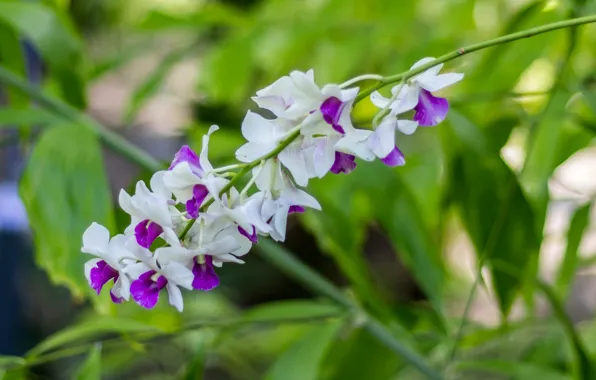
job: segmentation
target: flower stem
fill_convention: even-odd
[[[362,309],[352,300],[344,295],[343,292],[322,276],[303,263],[282,247],[270,241],[265,240],[260,242],[258,251],[260,256],[294,279],[318,293],[329,298],[341,306],[351,311],[355,314],[364,316],[363,328],[376,338],[384,345],[417,369],[429,379],[439,380],[443,378],[438,372],[427,364],[423,356],[418,353],[412,348],[397,339],[391,331],[372,316]]]
[[[466,54],[494,46],[525,38],[529,38],[540,34],[560,29],[596,22],[596,15],[592,15],[548,24],[523,31],[510,34],[483,42],[463,47],[439,57],[428,63],[420,66],[415,69],[404,72],[396,75],[385,77],[375,85],[359,93],[355,101],[356,103],[362,100],[368,96],[373,92],[390,84],[396,83],[402,80],[406,80],[429,69],[439,64],[447,62]]]

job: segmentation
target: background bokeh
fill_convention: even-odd
[[[309,191],[322,203],[323,212],[311,211],[290,220],[285,248],[334,283],[368,312],[386,324],[400,340],[411,342],[435,368],[446,368],[447,379],[571,379],[578,375],[576,352],[566,322],[572,322],[590,363],[596,358],[595,294],[596,214],[592,207],[596,194],[596,26],[589,25],[540,35],[467,55],[446,64],[445,70],[465,73],[465,79],[442,93],[452,104],[447,120],[434,128],[420,128],[414,135],[397,137],[408,164],[397,169],[360,161],[356,172],[310,181]],[[103,144],[85,126],[86,120],[65,120],[64,113],[5,85],[0,95],[0,356],[0,378],[11,379],[301,379],[418,379],[420,375],[361,328],[361,316],[346,315],[336,306],[288,277],[253,251],[242,266],[226,265],[220,272],[223,285],[214,292],[185,294],[185,312],[179,314],[162,299],[156,310],[146,311],[133,303],[113,306],[106,295],[94,296],[85,281],[82,268],[88,257],[79,252],[82,232],[94,219],[119,232],[130,222],[114,203],[120,188],[128,189],[151,174]],[[423,57],[440,55],[466,45],[527,28],[596,12],[594,0],[365,0],[142,0],[63,0],[31,1],[0,0],[0,66],[26,79],[46,95],[83,112],[166,163],[185,141],[198,151],[202,135],[214,123],[222,128],[212,137],[211,160],[216,166],[232,164],[235,151],[243,142],[239,126],[247,109],[256,109],[250,95],[292,70],[314,69],[317,84],[339,83],[363,73],[398,74]],[[353,123],[367,128],[377,111],[367,99],[356,106]],[[535,281],[538,277],[556,296],[548,298]],[[551,310],[562,305],[569,320]],[[482,281],[476,281],[480,261],[483,265]],[[463,314],[468,322],[459,334]],[[460,349],[452,356],[454,341]]]

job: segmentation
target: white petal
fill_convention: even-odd
[[[150,181],[150,185],[153,192],[160,196],[161,196],[167,199],[171,198],[172,193],[166,186],[164,182],[164,176],[167,171],[157,171],[152,177]]]
[[[262,169],[256,179],[255,184],[259,190],[280,190],[283,186],[283,181],[280,161],[276,159],[268,159],[265,163]],[[252,172],[254,176],[259,168],[254,168]]]
[[[209,129],[207,135],[204,135],[202,139],[202,144],[201,151],[199,156],[201,168],[206,172],[212,171],[213,169],[208,157],[208,153],[210,136],[220,128],[216,125],[212,125]]]
[[[283,200],[288,206],[295,205],[303,206],[311,208],[318,210],[321,210],[321,207],[318,201],[312,196],[306,192],[300,189],[294,188],[285,190],[282,194]]]
[[[387,116],[370,136],[367,144],[375,155],[380,158],[386,158],[395,146],[395,129],[397,125],[397,120],[392,116]]]
[[[415,79],[422,76],[434,76],[438,74],[444,65],[442,63],[435,66],[434,66],[420,74],[419,75],[418,77],[414,77],[413,79]],[[410,69],[411,70],[415,69],[430,62],[435,60],[435,58],[431,57],[426,57],[416,62]]]
[[[138,277],[142,274],[152,270],[154,269],[150,267],[144,263],[138,262],[140,263],[136,263],[128,265],[122,270],[122,272],[128,275],[132,279],[138,279]]]
[[[252,242],[245,237],[246,236],[241,235],[236,226],[231,226],[223,230],[222,230],[218,236],[218,238],[222,238],[226,236],[231,236],[239,244],[239,248],[231,252],[232,255],[237,256],[242,256],[249,252],[252,247]]]
[[[237,250],[241,247],[240,243],[233,237],[229,235],[224,235],[216,241],[206,244],[201,248],[200,252],[203,254],[208,254],[214,256],[218,256],[230,253]]]
[[[414,121],[406,120],[398,120],[397,123],[397,129],[401,132],[407,135],[413,134],[416,130],[418,126],[418,122]]]
[[[183,299],[182,294],[180,290],[176,285],[169,283],[166,286],[168,294],[169,300],[170,305],[171,305],[176,308],[179,312],[183,312]]]
[[[274,225],[274,230],[276,234],[272,233],[271,236],[277,241],[284,241],[286,235],[287,221],[289,206],[280,207],[277,211],[273,218],[272,224]]]
[[[97,223],[93,222],[85,231],[82,238],[83,242],[83,246],[82,251],[86,253],[96,254],[101,254],[107,252],[108,244],[110,239],[110,235],[107,228]]]
[[[185,202],[189,200],[193,197],[193,187],[201,182],[200,178],[192,172],[192,170],[187,162],[182,162],[177,165],[171,170],[166,171],[163,176],[164,185],[174,194],[178,202]]]
[[[257,159],[265,155],[275,149],[277,145],[274,141],[265,141],[261,143],[253,142],[249,142],[240,147],[236,152],[236,157],[239,161],[248,163]]]
[[[392,114],[397,115],[404,113],[411,110],[415,108],[418,103],[419,89],[417,86],[411,86],[404,84],[400,91],[400,93],[396,100],[391,106]],[[392,92],[396,91],[399,87],[398,85],[392,89]]]
[[[313,113],[308,115],[302,123],[300,129],[302,136],[325,135],[323,136],[332,135],[339,135],[339,133],[332,128],[332,126],[326,123],[323,118],[321,112],[317,111]]]
[[[307,174],[305,159],[302,153],[300,144],[293,143],[284,149],[279,155],[279,159],[284,166],[290,171],[295,182],[300,186],[306,186],[308,183],[308,172]]]
[[[264,143],[274,140],[274,126],[271,121],[266,119],[258,114],[248,111],[241,125],[242,134],[249,142]]]
[[[390,99],[383,96],[377,91],[375,91],[370,95],[370,99],[373,104],[377,107],[383,109],[389,104]]]
[[[419,86],[430,92],[438,91],[459,81],[463,79],[464,74],[458,73],[448,73],[430,77],[425,77],[418,80]]]
[[[173,262],[185,263],[191,261],[192,256],[186,248],[179,246],[181,247],[163,247],[156,250],[155,256],[158,261],[160,265],[168,265]]]
[[[119,204],[122,209],[128,214],[132,216],[136,215],[135,214],[135,211],[132,206],[131,197],[124,189],[121,189],[119,195]]]
[[[314,173],[318,178],[322,178],[331,168],[335,160],[335,145],[340,139],[340,135],[333,137],[321,138],[317,139],[317,142],[313,150],[313,161]]]
[[[356,129],[353,133],[347,134],[335,144],[335,149],[342,152],[354,155],[358,157],[367,161],[372,161],[376,157],[368,145],[367,141],[368,137],[372,134],[372,131],[364,130],[360,130]]]
[[[161,273],[170,281],[177,285],[181,286],[188,289],[192,289],[192,282],[194,278],[192,271],[182,264],[175,262],[171,262],[165,266],[161,269]]]

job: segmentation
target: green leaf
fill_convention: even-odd
[[[6,128],[36,125],[34,126],[59,122],[60,118],[55,115],[40,108],[0,108],[0,128]]]
[[[572,346],[575,358],[574,363],[574,371],[576,374],[578,379],[585,380],[592,380],[596,374],[595,368],[593,366],[590,357],[585,348],[584,344],[571,320],[568,317],[562,302],[548,284],[538,281],[538,287],[542,292],[550,305],[554,315],[562,326],[568,339]]]
[[[511,380],[525,380],[529,379],[552,380],[572,380],[571,376],[557,372],[550,368],[540,367],[530,363],[516,362],[501,360],[479,360],[477,361],[464,361],[456,363],[456,367],[464,373],[460,373],[458,378],[464,379],[481,378],[485,378],[487,373],[492,373],[506,375]],[[477,377],[468,377],[464,372],[469,371]]]
[[[566,299],[570,287],[574,279],[579,259],[579,247],[584,233],[590,221],[590,212],[591,204],[588,204],[575,210],[567,233],[567,243],[564,258],[559,270],[556,282],[557,293],[562,299]]]
[[[143,105],[154,95],[158,92],[174,65],[178,63],[189,51],[191,47],[185,46],[169,53],[159,64],[134,91],[130,99],[126,109],[125,120],[126,124],[130,125]]]
[[[74,380],[101,380],[101,345],[96,343],[91,349],[86,359],[85,360],[75,373]]]
[[[84,108],[85,102],[84,82],[82,72],[83,65],[82,58],[82,46],[81,42],[67,18],[61,16],[53,9],[40,3],[21,2],[5,0],[0,2],[0,23],[10,27],[19,33],[31,40],[38,49],[58,81],[63,94],[67,101],[78,108]]]
[[[194,353],[193,357],[186,370],[184,375],[183,380],[202,380],[204,377],[205,364],[207,352],[206,347],[205,337],[201,334],[196,345],[196,349]]]
[[[22,46],[19,40],[17,33],[8,26],[0,23],[0,61],[5,68],[22,77],[26,76],[25,68],[26,69],[24,56]],[[8,96],[9,104],[16,107],[24,107],[28,102],[28,98],[19,92],[11,88],[6,88]]]
[[[295,343],[285,352],[281,356],[270,368],[265,376],[265,380],[315,380],[320,378],[319,368],[323,362],[324,357],[331,345],[341,325],[341,322],[333,322],[314,327],[303,337]]]
[[[398,358],[395,354],[366,331],[360,328],[353,331],[348,339],[335,342],[324,362],[325,373],[330,373],[324,379],[331,380],[356,379],[379,380],[384,380],[392,378],[398,370],[403,365],[403,361]]]
[[[26,361],[25,360],[24,358],[16,356],[0,356],[0,368],[4,369],[19,366],[24,365]]]
[[[540,242],[540,233],[537,228],[536,217],[520,186],[516,177],[493,149],[484,149],[490,146],[486,140],[484,133],[479,130],[464,116],[454,111],[450,115],[451,129],[460,145],[459,158],[455,160],[451,194],[459,204],[462,219],[480,258],[488,260],[492,267],[492,279],[502,314],[507,315],[518,292],[524,283],[522,274],[538,253]],[[508,268],[516,268],[513,272]]]
[[[252,44],[253,40],[249,36],[239,35],[228,39],[211,51],[205,59],[203,70],[200,79],[200,86],[206,90],[213,101],[217,102],[237,104],[245,99],[248,95],[251,83],[253,79],[252,73],[254,62],[252,48]]]
[[[130,319],[103,316],[87,320],[78,324],[70,326],[50,336],[29,351],[27,355],[28,358],[38,356],[43,353],[56,349],[63,346],[92,340],[106,334],[123,333],[157,333],[162,331],[153,326]]]
[[[307,300],[289,300],[284,301],[271,302],[263,305],[256,306],[252,308],[243,315],[243,319],[260,321],[269,320],[273,321],[277,320],[311,318],[318,318],[327,316],[332,317],[340,316],[343,310],[335,305]]]
[[[49,129],[43,134],[34,148],[21,181],[20,191],[34,235],[37,264],[47,271],[48,275],[53,282],[66,285],[76,297],[82,297],[85,292],[91,292],[84,275],[84,263],[92,257],[80,252],[82,234],[93,221],[112,229],[114,222],[111,197],[106,178],[100,146],[95,135],[87,127],[76,125],[66,125]]]

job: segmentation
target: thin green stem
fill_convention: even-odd
[[[381,80],[375,85],[361,92],[356,99],[357,103],[368,96],[373,92],[388,85],[409,79],[439,64],[447,62],[466,54],[494,46],[526,38],[556,30],[596,22],[596,15],[592,15],[553,23],[503,36],[483,42],[463,47],[439,57],[430,62],[408,71],[395,75],[386,77]]]
[[[75,108],[62,101],[42,92],[40,88],[30,83],[0,65],[0,83],[16,89],[26,94],[40,105],[52,111],[56,114],[69,121],[82,124],[90,129],[101,138],[106,145],[116,152],[145,168],[152,171],[157,171],[163,169],[163,165],[145,151],[133,145],[122,137],[102,125]]]
[[[273,242],[265,240],[259,243],[258,252],[261,257],[275,266],[283,272],[317,293],[329,298],[341,306],[351,311],[356,315],[364,316],[363,328],[380,341],[384,345],[417,369],[429,379],[439,380],[444,378],[438,372],[427,364],[423,356],[397,339],[391,331],[359,306],[352,300],[344,295],[341,291],[325,278],[296,258],[289,252]]]

